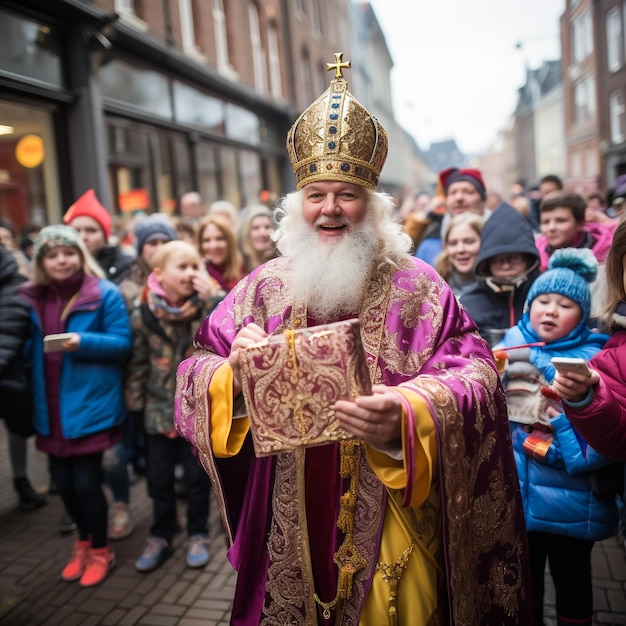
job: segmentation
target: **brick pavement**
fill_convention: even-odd
[[[146,492],[145,479],[140,479],[131,489],[131,511],[137,527],[130,537],[112,544],[117,555],[117,566],[103,585],[90,589],[80,589],[77,584],[60,581],[60,572],[70,552],[73,537],[61,537],[57,532],[62,510],[59,496],[50,496],[48,505],[36,511],[21,513],[16,510],[17,500],[12,488],[6,445],[6,433],[2,424],[0,428],[0,624],[8,626],[44,625],[49,626],[227,626],[236,576],[226,558],[226,545],[216,508],[212,507],[210,529],[213,558],[203,570],[189,570],[184,563],[184,538],[181,533],[175,538],[175,553],[160,569],[148,574],[137,574],[133,565],[141,550],[150,525],[151,504]],[[595,626],[626,626],[626,561],[623,547],[616,537],[596,545],[593,551]],[[46,490],[48,482],[45,457],[33,449],[32,440],[29,446],[29,472],[33,483],[39,490]],[[553,588],[548,575],[547,580],[546,626],[555,626]],[[181,501],[179,511],[182,519],[185,504]]]

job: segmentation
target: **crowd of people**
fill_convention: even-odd
[[[174,394],[176,367],[188,354],[198,325],[245,274],[277,254],[271,235],[276,226],[269,208],[255,205],[240,212],[224,200],[196,211],[192,219],[156,213],[135,218],[132,233],[115,232],[112,214],[89,189],[68,208],[61,224],[26,231],[20,243],[11,225],[1,225],[0,266],[0,396],[8,411],[3,411],[14,487],[22,511],[46,506],[47,496],[34,489],[27,475],[27,439],[34,434],[37,448],[49,456],[50,492],[61,495],[65,511],[58,530],[63,534],[76,533],[76,541],[60,577],[89,587],[102,582],[115,563],[110,541],[122,540],[135,530],[129,507],[130,485],[143,471],[153,507],[153,523],[143,551],[134,565],[139,572],[153,571],[172,553],[171,542],[178,529],[177,500],[182,493],[187,502],[187,566],[198,569],[210,561],[208,526],[210,480],[174,427]]]
[[[240,209],[221,199],[206,207],[195,191],[181,197],[177,218],[158,213],[136,217],[131,234],[115,232],[112,214],[89,189],[68,208],[62,223],[25,231],[21,242],[10,225],[0,225],[0,400],[7,429],[14,486],[23,511],[47,505],[45,496],[34,490],[27,477],[26,439],[34,433],[37,448],[48,455],[51,488],[58,492],[77,535],[60,578],[88,587],[102,583],[116,562],[111,544],[133,533],[128,487],[137,471],[144,471],[153,507],[153,522],[135,569],[150,573],[172,555],[181,475],[186,503],[187,567],[203,568],[211,558],[208,527],[210,491],[214,487],[238,578],[232,613],[235,623],[357,623],[542,624],[546,559],[555,584],[558,625],[592,625],[591,552],[594,543],[618,533],[626,451],[625,375],[626,299],[626,175],[617,179],[608,206],[600,193],[586,198],[564,189],[558,176],[546,176],[531,194],[517,187],[507,200],[490,190],[478,169],[452,167],[440,172],[436,194],[418,193],[401,207],[376,187],[387,153],[387,133],[350,93],[339,67],[330,87],[292,126],[286,142],[297,185],[274,211],[261,203]],[[281,334],[292,347],[305,329],[356,319],[373,393],[338,399],[330,408],[341,438],[328,429],[326,445],[288,447],[276,432],[277,454],[255,455],[242,390],[247,382],[242,363],[246,348]],[[272,405],[272,383],[247,399],[259,414],[271,414],[266,430],[294,394],[282,387]],[[553,357],[588,361],[589,375],[555,369]],[[340,143],[343,123],[359,140]],[[301,416],[303,397],[297,394],[295,413]],[[322,130],[310,126],[328,117]]]

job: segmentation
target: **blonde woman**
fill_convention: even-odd
[[[271,237],[275,227],[272,211],[264,205],[255,205],[244,209],[239,232],[239,242],[247,272],[251,272],[263,263],[277,256],[275,245]]]
[[[476,282],[475,267],[480,247],[483,218],[473,213],[469,212],[453,217],[445,234],[443,244],[443,250],[436,260],[435,268],[451,287],[457,296]]]

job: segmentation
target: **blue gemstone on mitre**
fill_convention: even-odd
[[[338,103],[331,103],[331,107],[335,109],[338,109],[340,106],[340,104]]]
[[[328,148],[332,150],[334,150],[336,147],[336,143],[333,141],[332,141],[328,143]]]
[[[312,172],[312,173],[316,172],[317,168],[316,164],[311,164],[309,168],[310,172]]]
[[[329,128],[329,132],[332,134],[336,134],[337,132],[337,127],[335,126],[330,126]]]
[[[350,170],[350,164],[346,162],[342,162],[344,163],[341,163],[340,167],[342,171],[346,172]]]

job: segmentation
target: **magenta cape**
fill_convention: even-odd
[[[439,556],[443,572],[440,597],[448,625],[534,624],[525,530],[503,392],[489,348],[445,282],[426,263],[407,257],[398,268],[382,267],[371,281],[360,316],[363,343],[373,383],[405,387],[420,395],[429,406],[438,436],[441,533],[443,553]],[[261,623],[267,615],[305,624],[297,602],[299,575],[288,576],[298,565],[287,560],[274,570],[268,547],[269,530],[280,516],[286,544],[300,529],[285,522],[293,474],[289,474],[292,452],[264,458],[255,458],[249,435],[240,453],[229,459],[215,459],[210,448],[210,409],[207,389],[217,368],[225,362],[235,334],[252,321],[271,334],[288,329],[297,314],[289,287],[289,264],[283,257],[259,267],[236,286],[198,330],[195,354],[179,365],[175,416],[179,430],[197,449],[199,459],[211,477],[231,546],[228,557],[238,573],[231,623],[248,626]],[[322,598],[334,598],[337,570],[331,559],[342,539],[335,527],[340,495],[346,490],[338,474],[338,445],[328,445],[306,450],[306,504],[315,590]],[[354,538],[369,564],[356,578],[344,614],[343,624],[357,624],[377,559],[386,503],[390,496],[363,456]],[[279,605],[288,592],[294,592],[285,610]],[[412,459],[414,451],[404,449],[404,459]],[[406,508],[406,523],[411,525],[411,509]],[[275,581],[273,572],[285,577],[283,581]],[[410,581],[419,594],[419,581]],[[310,324],[335,320],[308,320]]]

